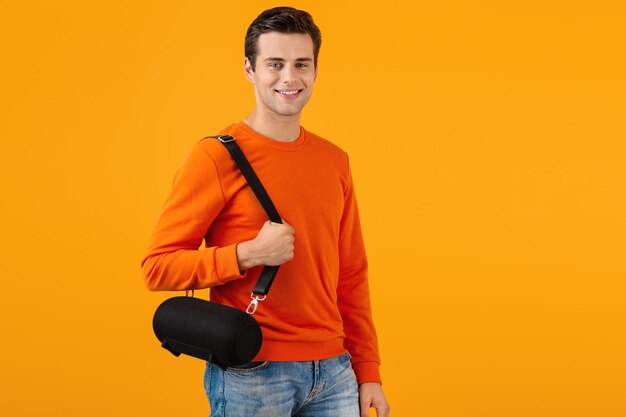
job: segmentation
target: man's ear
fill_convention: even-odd
[[[246,57],[245,56],[244,63],[244,73],[246,77],[250,82],[254,84],[254,79],[253,74],[254,76],[254,70],[252,67],[250,60]]]
[[[316,81],[318,73],[318,67],[319,66],[315,65],[314,76],[314,81]]]

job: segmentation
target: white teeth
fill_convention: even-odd
[[[297,91],[279,91],[279,93],[286,95],[293,95],[298,93],[299,91],[299,90]]]

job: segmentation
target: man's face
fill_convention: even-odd
[[[255,70],[246,57],[244,69],[246,76],[254,85],[257,109],[260,113],[268,115],[291,116],[298,115],[311,96],[317,71],[314,65],[314,56],[313,43],[310,35],[289,33],[269,32],[259,36],[257,43],[257,53]]]

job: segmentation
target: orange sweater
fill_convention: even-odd
[[[380,381],[377,339],[371,316],[366,257],[347,154],[335,145],[301,128],[300,136],[294,142],[280,142],[260,135],[241,121],[221,132],[234,136],[285,221],[296,228],[294,258],[281,266],[266,300],[261,303],[255,315],[263,330],[263,345],[255,360],[288,361],[319,360],[339,355],[348,350],[352,357],[352,365],[359,383]],[[217,139],[203,139],[194,146],[177,174],[142,264],[145,282],[150,291],[211,288],[210,297],[214,301],[245,310],[250,301],[250,295],[262,268],[258,266],[240,273],[236,253],[236,243],[254,238],[268,218],[225,147]],[[204,238],[205,248],[199,249]]]

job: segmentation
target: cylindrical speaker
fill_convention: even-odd
[[[259,352],[262,342],[262,334],[260,326],[252,316],[238,309],[202,299],[192,297],[180,296],[165,300],[157,309],[153,318],[153,328],[156,336],[165,348],[177,356],[184,354],[205,360],[213,361],[223,366],[229,366],[240,365],[251,361]]]

